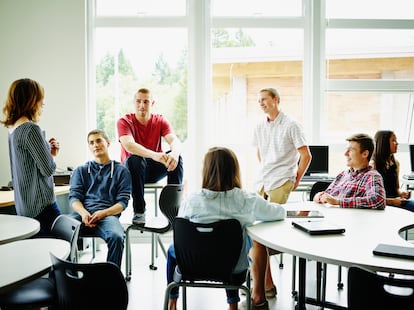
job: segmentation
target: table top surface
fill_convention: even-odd
[[[0,191],[0,207],[14,206],[14,191]],[[55,186],[54,189],[56,195],[61,195],[69,193],[70,186],[68,185],[64,185],[66,186]]]
[[[403,209],[387,206],[385,210],[357,209],[347,209],[324,205],[312,202],[299,202],[285,204],[286,210],[320,210],[325,217],[321,219],[311,219],[315,220],[324,220],[342,226],[347,230],[342,234],[312,236],[292,226],[292,221],[303,219],[290,218],[280,221],[258,223],[247,228],[248,234],[255,240],[271,248],[300,257],[327,263],[345,266],[358,265],[374,270],[414,275],[414,260],[378,256],[373,254],[373,249],[380,243],[414,247],[411,243],[403,239],[398,233],[403,230],[414,227],[414,213]]]
[[[50,254],[51,253],[60,258],[65,259],[69,256],[70,250],[70,244],[68,241],[51,238],[35,238],[22,240],[0,245],[0,293],[2,293],[19,286],[43,275],[49,271],[52,265]]]
[[[2,244],[14,241],[21,239],[25,239],[30,237],[36,234],[40,229],[40,223],[36,220],[32,218],[22,216],[14,215],[0,214],[0,244]]]

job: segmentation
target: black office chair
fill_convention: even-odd
[[[164,305],[164,309],[168,309],[168,301],[171,290],[175,287],[181,287],[183,292],[183,309],[186,309],[186,287],[195,287],[218,288],[242,290],[246,293],[246,300],[250,301],[251,297],[250,292],[250,280],[249,269],[236,280],[234,276],[233,271],[239,259],[243,241],[243,234],[241,226],[238,220],[234,219],[221,220],[210,224],[203,224],[195,223],[183,218],[176,218],[174,222],[174,245],[177,262],[177,266],[174,277],[175,280],[168,285],[165,294]],[[248,310],[251,303],[247,302]],[[241,278],[242,283],[238,284]],[[246,285],[242,284],[246,281]]]
[[[145,225],[130,225],[125,229],[126,238],[125,251],[126,249],[125,268],[125,275],[128,282],[131,278],[131,245],[130,234],[131,230],[138,230],[142,232],[152,232],[152,238],[151,263],[148,267],[152,270],[156,270],[158,268],[154,265],[156,248],[158,244],[159,244],[165,256],[167,256],[165,248],[160,239],[158,234],[163,234],[171,230],[173,222],[178,213],[182,198],[182,185],[176,184],[166,184],[163,188],[160,194],[159,201],[159,207],[163,216],[148,217],[146,220]]]
[[[412,277],[408,279],[380,275],[374,272],[364,268],[356,266],[351,266],[348,270],[348,310],[360,310],[373,309],[378,310],[401,309],[414,309],[414,280]]]
[[[55,281],[57,296],[57,304],[56,308],[60,310],[88,310],[92,309],[113,310],[123,310],[127,309],[128,303],[128,289],[123,275],[118,266],[111,262],[104,262],[80,264],[62,260],[51,254],[51,258],[53,266],[52,271]]]
[[[0,309],[37,309],[41,307],[47,307],[54,306],[56,301],[56,295],[55,284],[53,276],[49,275],[49,277],[41,277],[23,285],[9,292],[0,295]],[[51,230],[51,234],[54,238],[66,240],[71,243],[70,259],[77,262],[77,241],[81,222],[67,215],[59,215],[53,223]]]
[[[313,201],[314,196],[319,192],[326,190],[331,183],[330,181],[317,181],[312,185],[311,190],[309,196],[309,200],[312,201]]]

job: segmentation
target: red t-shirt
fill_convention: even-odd
[[[150,119],[146,125],[141,124],[137,119],[134,113],[130,113],[119,119],[117,123],[118,137],[128,135],[133,137],[135,141],[146,148],[156,152],[162,152],[161,138],[173,132],[171,125],[167,119],[160,114],[151,114]],[[125,159],[132,154],[125,150],[121,144],[121,162],[124,163]]]

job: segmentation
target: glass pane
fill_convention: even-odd
[[[151,88],[155,101],[154,112],[164,114],[169,119],[182,142],[187,138],[187,66],[188,62],[187,51],[187,31],[183,29],[147,28],[97,28],[96,32],[95,53],[96,75],[96,106],[98,127],[106,130],[112,141],[117,141],[115,124],[117,119],[124,114],[134,112],[133,98],[137,89],[141,87]],[[120,151],[115,146],[111,151]]]
[[[327,67],[328,79],[384,79],[393,80],[398,79],[403,80],[410,79],[414,79],[414,30],[383,30],[339,29],[328,29],[326,37]]]
[[[331,152],[330,147],[330,174],[332,175],[344,169],[346,165],[344,154],[346,142],[346,138],[355,133],[359,132],[366,133],[374,137],[376,130],[391,130],[395,132],[398,138],[399,144],[414,142],[413,117],[414,93],[330,93],[326,95],[326,107],[321,112],[321,121],[323,125],[321,132],[321,140],[328,144],[344,143],[344,147]]]
[[[154,0],[150,1],[142,0],[96,0],[96,12],[97,16],[186,16],[186,0]]]
[[[261,88],[272,87],[278,89],[281,97],[281,109],[287,114],[302,123],[302,77],[303,55],[303,30],[293,29],[212,29],[212,91],[213,109],[215,117],[215,125],[211,130],[218,144],[228,145],[236,151],[243,166],[247,167],[247,171],[243,175],[249,187],[257,171],[257,159],[251,145],[251,139],[254,127],[258,121],[265,117],[258,103],[258,93]]]
[[[329,18],[339,18],[362,19],[414,19],[414,1],[410,0],[362,0],[326,0],[326,16]]]
[[[249,0],[211,0],[212,16],[283,16],[302,16],[302,0],[257,0],[253,1]]]
[[[412,93],[341,93],[333,92],[326,95],[326,107],[321,113],[321,120],[325,127],[321,133],[322,140],[328,143],[335,143],[344,139],[355,131],[362,132],[373,135],[377,129],[389,129],[395,131],[398,137],[399,142],[404,143],[408,142],[410,132],[409,127],[411,123],[413,99]]]

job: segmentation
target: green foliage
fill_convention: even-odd
[[[115,75],[115,59],[114,55],[106,54],[100,63],[96,67],[96,82],[105,85],[107,84],[111,76]],[[118,52],[118,66],[119,74],[127,76],[136,77],[132,67],[130,63],[126,58],[122,49]]]
[[[105,130],[112,141],[117,141],[116,122],[123,114],[134,112],[133,97],[138,87],[146,87],[150,89],[156,97],[156,103],[154,112],[164,114],[171,122],[175,132],[181,141],[185,141],[187,137],[187,89],[188,85],[187,76],[187,66],[188,52],[184,50],[175,68],[166,61],[164,54],[160,54],[155,64],[152,76],[144,80],[138,79],[130,62],[126,57],[122,49],[118,53],[116,60],[114,55],[107,54],[96,67],[96,84],[97,96],[96,100],[97,126]],[[229,31],[223,29],[212,29],[212,45],[214,48],[225,47],[240,47],[255,46],[253,40],[240,29],[235,31],[232,35]],[[118,70],[114,70],[117,63],[118,65]],[[118,71],[117,75],[114,73]]]
[[[212,30],[212,48],[237,47],[248,47],[255,46],[254,41],[240,29],[239,29],[234,33],[234,37],[231,37],[231,34],[225,29],[216,28]]]
[[[184,52],[176,68],[172,68],[165,60],[163,54],[159,55],[152,76],[144,80],[138,80],[133,68],[121,50],[118,55],[118,75],[115,75],[115,59],[113,55],[107,54],[96,67],[96,95],[97,127],[106,131],[112,141],[117,141],[116,121],[123,115],[134,112],[133,97],[138,87],[146,87],[150,89],[155,96],[156,102],[154,109],[154,113],[160,113],[166,116],[171,122],[175,132],[182,142],[187,138],[187,81],[186,52]]]

